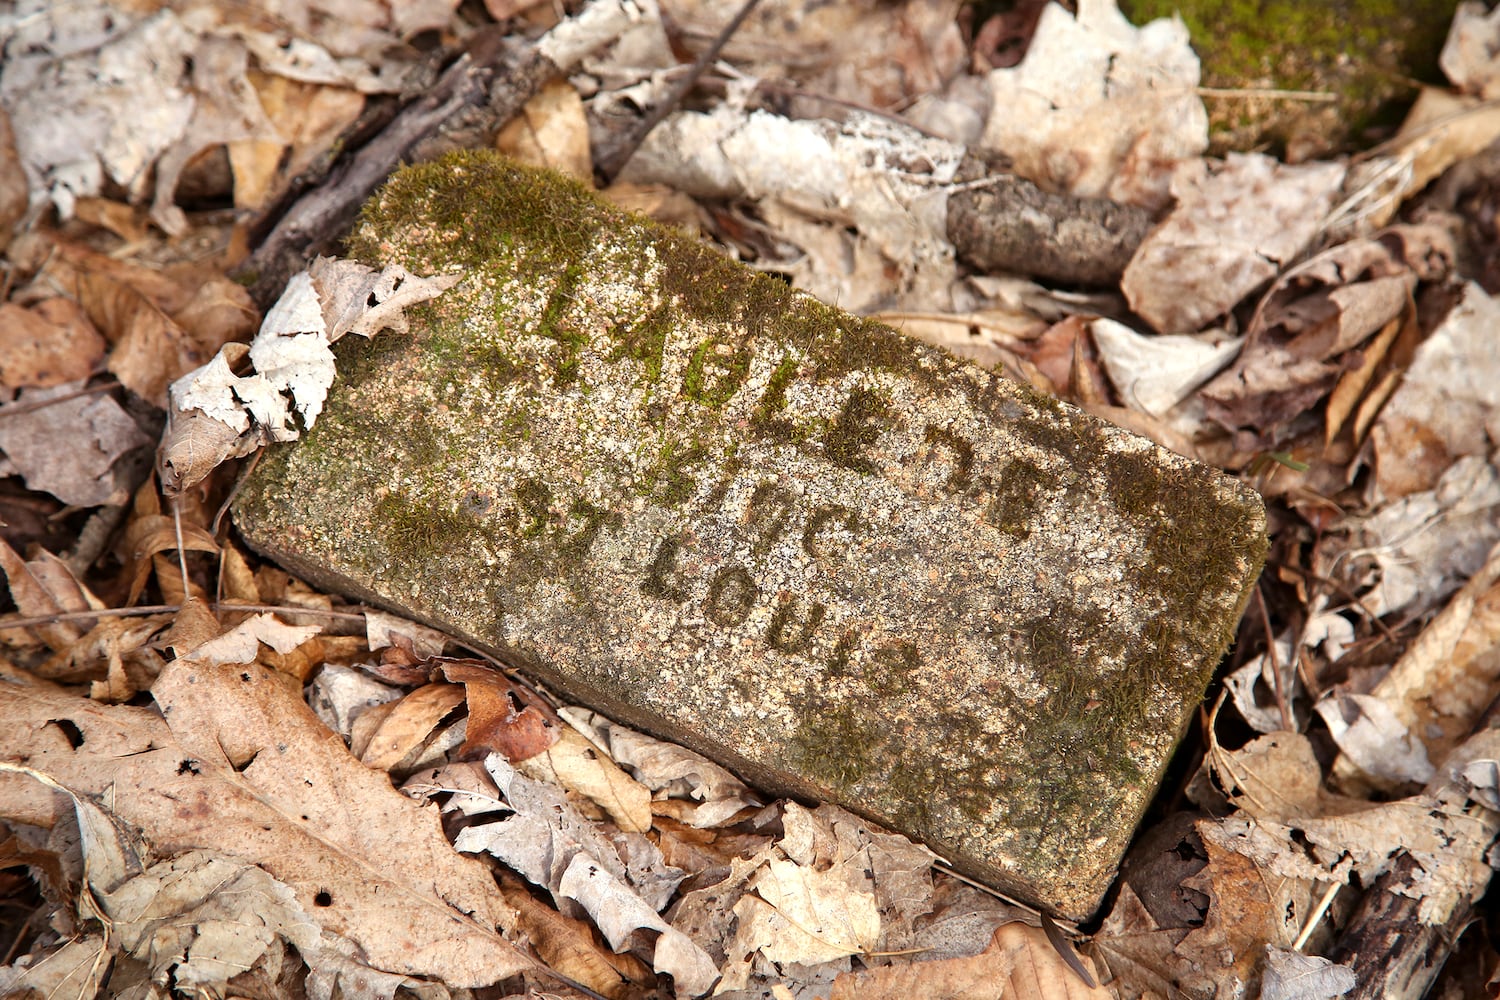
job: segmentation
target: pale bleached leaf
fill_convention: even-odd
[[[1375,457],[1375,474],[1369,497],[1375,504],[1432,488],[1458,457],[1488,458],[1495,440],[1500,440],[1500,353],[1492,350],[1494,331],[1500,324],[1500,303],[1475,283],[1464,286],[1461,299],[1421,343],[1396,392],[1382,410],[1371,434]]]
[[[1490,873],[1484,857],[1500,823],[1500,814],[1471,808],[1471,786],[1461,775],[1471,762],[1496,758],[1500,745],[1500,731],[1483,731],[1474,735],[1447,760],[1420,794],[1388,802],[1369,802],[1332,795],[1322,787],[1322,774],[1306,738],[1289,732],[1256,740],[1240,751],[1222,752],[1215,772],[1239,791],[1233,801],[1242,811],[1222,820],[1199,822],[1198,830],[1205,842],[1248,858],[1278,876],[1341,883],[1356,874],[1365,885],[1390,868],[1395,858],[1408,855],[1419,862],[1404,891],[1418,899],[1418,918],[1424,921],[1444,921],[1460,900],[1472,900],[1488,883]],[[1274,757],[1265,752],[1272,744],[1282,749]]]
[[[411,642],[413,653],[420,659],[440,655],[447,644],[447,635],[437,630],[388,613],[372,610],[365,613],[367,643],[372,652],[393,645],[394,637],[404,637]]]
[[[824,962],[872,950],[880,936],[880,916],[873,892],[856,890],[840,871],[821,872],[789,860],[771,859],[754,877],[751,884],[754,894],[744,896],[734,909],[740,921],[731,955],[743,949],[756,950],[775,963],[796,962],[807,964]]]
[[[654,3],[645,3],[640,0],[608,0],[587,5],[577,16],[564,19],[537,42],[537,51],[560,69],[568,70],[586,56],[607,45],[631,27],[644,22],[649,24],[659,15]]]
[[[1470,761],[1461,772],[1463,779],[1468,783],[1470,796],[1491,810],[1500,812],[1500,761],[1488,758],[1483,758]]]
[[[120,405],[108,395],[89,394],[37,407],[48,400],[73,394],[81,382],[50,387],[23,390],[10,406],[0,407],[0,451],[10,463],[9,474],[22,476],[31,489],[50,493],[67,504],[87,507],[111,502],[124,503],[128,496],[117,484],[113,465],[123,454],[152,443]],[[6,413],[11,407],[27,407],[22,411]]]
[[[1438,64],[1448,78],[1460,91],[1489,100],[1500,95],[1500,54],[1496,51],[1495,40],[1500,33],[1500,10],[1486,10],[1485,4],[1468,0],[1457,5]]]
[[[630,768],[639,781],[658,797],[665,796],[694,803],[677,816],[697,829],[714,827],[744,810],[762,804],[750,789],[726,769],[689,749],[659,740],[614,722],[595,712],[572,706],[560,709],[559,714],[572,726],[623,765]]]
[[[1432,777],[1434,770],[1423,743],[1413,735],[1384,700],[1372,695],[1336,692],[1316,703],[1315,708],[1329,729],[1329,733],[1344,755],[1381,789],[1392,790],[1411,782],[1424,783]]]
[[[405,74],[403,67],[389,63],[372,64],[363,59],[337,58],[318,42],[304,36],[279,36],[271,33],[245,30],[240,33],[248,49],[267,72],[298,81],[348,87],[364,93],[379,93],[400,89]]]
[[[1196,91],[1201,69],[1181,19],[1158,19],[1138,28],[1130,24],[1111,1],[1084,0],[1075,16],[1056,3],[1044,7],[1022,63],[1017,68],[992,70],[988,77],[992,110],[979,145],[1008,155],[1016,172],[1051,190],[1157,207],[1168,200],[1167,183],[1174,163],[1201,155],[1208,145],[1208,116]]]
[[[1354,971],[1346,966],[1336,964],[1320,956],[1304,954],[1268,945],[1261,995],[1261,1000],[1332,1000],[1351,991],[1357,985]]]
[[[351,733],[354,720],[368,708],[393,701],[403,696],[400,689],[383,683],[357,669],[333,663],[325,663],[307,689],[307,701],[321,720],[333,731],[347,738]]]
[[[1346,169],[1339,163],[1310,163],[1290,167],[1260,154],[1230,154],[1223,166],[1211,167],[1201,159],[1185,162],[1171,181],[1176,203],[1171,214],[1146,237],[1127,268],[1120,284],[1134,310],[1161,333],[1191,334],[1230,310],[1242,299],[1271,280],[1313,241],[1338,192]]]
[[[201,481],[219,462],[244,455],[267,442],[295,440],[315,423],[337,372],[330,345],[348,331],[370,338],[382,327],[404,327],[402,308],[438,295],[461,279],[458,274],[421,278],[394,264],[379,272],[353,261],[317,258],[309,268],[293,276],[265,318],[247,353],[257,371],[243,376],[234,375],[231,367],[247,354],[244,345],[228,344],[211,361],[174,382],[169,391],[171,424],[162,445],[161,464],[165,491],[174,496]],[[205,420],[223,424],[232,434],[202,425]]]
[[[141,871],[143,855],[147,853],[138,831],[129,830],[90,796],[81,795],[43,772],[7,761],[0,761],[0,771],[23,776],[67,797],[72,805],[78,830],[78,849],[82,856],[83,874],[91,890],[100,894],[110,892]],[[83,907],[91,917],[96,915],[92,901],[86,900]]]
[[[0,77],[0,94],[11,116],[17,146],[32,186],[33,201],[51,200],[64,218],[71,217],[77,198],[99,194],[108,178],[135,196],[143,193],[153,161],[184,134],[196,100],[186,85],[186,64],[197,38],[170,7],[143,19],[116,10],[107,15],[80,17],[77,5],[51,8],[43,4],[28,17],[22,37],[7,40],[24,57],[7,60]]]
[[[30,996],[92,997],[98,995],[111,968],[107,959],[108,949],[103,935],[88,935],[67,941],[55,950],[41,956],[29,955],[11,965],[0,966],[0,995],[21,997]]]
[[[561,787],[546,781],[535,780],[518,772],[500,753],[490,753],[484,765],[513,813],[501,821],[472,824],[461,831],[454,844],[460,852],[484,852],[495,856],[535,884],[558,896],[560,879],[576,854],[586,853],[618,879],[629,880],[629,871],[600,825],[587,819],[575,806]]]
[[[463,828],[455,839],[454,846],[460,852],[490,854],[534,884],[554,890],[571,855],[566,840],[559,844],[558,830],[542,816],[532,813],[518,813],[497,822],[480,823]],[[554,859],[562,857],[562,868],[554,875],[552,871]],[[587,823],[579,817],[580,826]]]
[[[889,307],[896,300],[908,309],[935,309],[951,300],[954,260],[941,199],[933,198],[934,186],[953,181],[965,150],[958,145],[926,136],[900,123],[853,111],[842,121],[792,119],[722,103],[706,113],[679,111],[650,133],[619,179],[638,184],[666,184],[699,197],[757,198],[763,219],[773,219],[777,242],[795,245],[775,267],[791,276],[796,287],[855,312]]]
[[[1329,661],[1337,661],[1354,638],[1354,627],[1343,615],[1325,610],[1327,599],[1317,598],[1309,609],[1310,616],[1298,635],[1300,642],[1296,653],[1292,651],[1290,633],[1284,633],[1276,639],[1274,646],[1275,657],[1262,653],[1251,658],[1225,678],[1225,684],[1239,713],[1258,733],[1271,733],[1284,728],[1287,721],[1282,715],[1277,700],[1278,689],[1287,706],[1292,724],[1300,727],[1307,713],[1296,702],[1304,686],[1298,669],[1298,658],[1306,651],[1316,651]]]
[[[241,362],[249,350],[244,344],[234,343],[224,346],[207,364],[193,373],[190,381],[183,382],[180,389],[174,387],[173,403],[178,412],[187,413],[195,410],[214,421],[225,425],[237,434],[250,429],[250,420],[240,400],[236,398],[236,387],[242,380],[233,373],[232,366]]]
[[[614,950],[623,951],[635,931],[642,929],[658,932],[652,963],[656,971],[671,975],[680,995],[696,996],[707,992],[719,978],[719,971],[712,958],[682,933],[669,925],[628,887],[586,854],[580,853],[573,858],[559,883],[559,893],[578,902],[594,921]]]
[[[458,282],[458,275],[424,278],[412,274],[399,265],[390,265],[377,272],[355,261],[320,256],[314,260],[308,270],[323,316],[323,332],[331,344],[349,332],[369,339],[384,329],[403,333],[407,328],[404,310],[408,307],[425,301]]]
[[[540,753],[517,762],[517,770],[529,777],[553,782],[575,792],[599,806],[622,831],[640,833],[651,827],[651,793],[646,787],[626,773],[606,754],[573,729],[559,729],[557,740]]]
[[[185,653],[184,657],[203,664],[236,663],[247,663],[255,661],[261,642],[281,654],[289,653],[304,642],[322,632],[322,627],[315,625],[291,625],[281,622],[268,612],[252,616],[223,634]]]
[[[1491,702],[1497,667],[1494,651],[1500,640],[1500,610],[1495,599],[1500,590],[1500,550],[1497,546],[1417,637],[1370,693],[1389,704],[1402,724],[1424,743],[1429,760],[1442,761],[1473,732]],[[1333,761],[1332,778],[1344,786],[1360,784],[1360,770],[1341,756]]]
[[[1378,618],[1403,609],[1417,615],[1437,605],[1483,566],[1490,548],[1500,540],[1500,473],[1487,458],[1468,454],[1444,469],[1434,488],[1410,494],[1379,508],[1370,517],[1351,521],[1355,530],[1344,557],[1371,564],[1379,572],[1371,589],[1362,596],[1363,608]]]
[[[1234,359],[1243,343],[1243,338],[1233,338],[1216,331],[1198,335],[1143,335],[1114,320],[1103,318],[1092,321],[1089,327],[1105,368],[1127,406],[1161,417]]]
[[[1224,680],[1235,708],[1246,722],[1259,733],[1273,733],[1286,727],[1276,699],[1276,690],[1280,687],[1290,710],[1292,697],[1300,687],[1289,641],[1283,637],[1275,642],[1275,658],[1263,653],[1251,658],[1230,673]]]
[[[110,923],[111,936],[131,956],[160,976],[168,976],[184,990],[215,993],[241,972],[256,968],[273,948],[285,941],[316,967],[324,945],[322,931],[301,908],[292,889],[257,866],[238,859],[220,858],[207,851],[190,851],[146,870],[100,899]]]

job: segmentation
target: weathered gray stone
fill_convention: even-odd
[[[818,303],[640,218],[622,217],[570,183],[482,154],[465,154],[399,174],[367,210],[351,248],[371,263],[399,262],[419,274],[461,267],[467,278],[417,314],[412,336],[341,345],[341,377],[318,424],[300,445],[274,447],[243,490],[235,517],[249,543],[314,582],[448,628],[609,714],[710,754],[769,791],[837,802],[925,841],[964,872],[1076,918],[1092,912],[1232,631],[1265,548],[1260,498],[1240,484],[1008,381]]]

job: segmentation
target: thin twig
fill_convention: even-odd
[[[728,41],[758,4],[759,0],[746,0],[742,7],[685,74],[644,118],[620,147],[596,167],[603,186],[607,186],[618,175],[650,133],[669,113],[677,108],[711,64],[715,61]]]
[[[1234,795],[1236,791],[1247,801],[1263,809],[1265,805],[1250,789],[1246,780],[1237,770],[1233,760],[1218,742],[1215,730],[1218,716],[1227,695],[1227,690],[1221,690],[1210,713],[1205,730],[1209,742],[1208,755],[1211,768],[1216,774],[1227,797]],[[1224,784],[1226,778],[1229,784]]]
[[[1338,95],[1323,91],[1289,90],[1266,88],[1224,88],[1198,87],[1194,89],[1198,95],[1204,97],[1289,100],[1316,103],[1332,103],[1338,101]]]
[[[104,393],[120,387],[121,383],[112,378],[98,384],[50,398],[23,403],[0,406],[0,419],[17,416],[43,409],[82,397]]]
[[[266,449],[262,448],[255,453],[248,466],[236,480],[228,495],[216,513],[211,524],[210,534],[217,536],[223,520],[233,502],[237,497],[246,481],[258,465],[265,453]]]
[[[1322,693],[1322,687],[1315,676],[1310,662],[1310,656],[1307,648],[1299,646],[1296,654],[1298,673],[1308,694],[1311,701],[1317,703]]]
[[[171,501],[179,567],[182,581],[184,601],[190,600],[192,596],[190,579],[186,562],[186,548],[183,541],[182,522],[180,506],[180,497],[174,496]]]
[[[947,140],[947,137],[900,116],[898,113],[867,104],[799,88],[783,81],[769,80],[760,80],[756,86],[757,91],[770,91],[782,95],[820,102],[885,119],[933,139]]]
[[[1466,117],[1477,116],[1487,113],[1500,105],[1500,99],[1491,99],[1438,117],[1408,131],[1404,131],[1381,143],[1351,157],[1351,164],[1387,155],[1393,151],[1415,142]]]
[[[1273,677],[1273,686],[1284,731],[1295,732],[1296,728],[1290,711],[1282,678],[1281,665],[1274,632],[1261,586],[1257,585],[1254,591],[1255,597],[1262,619],[1268,645],[1266,655],[1272,667]]]
[[[931,864],[934,869],[944,874],[1016,908],[1040,917],[1041,910],[1034,906],[1021,901],[990,886],[975,880],[961,873],[940,857]],[[1078,933],[1075,924],[1059,922],[1060,926],[1071,933]]]
[[[1394,631],[1365,604],[1363,600],[1344,584],[1335,579],[1277,560],[1267,560],[1267,565],[1292,572],[1304,578],[1332,588],[1352,604],[1360,609],[1374,627],[1384,635],[1387,640],[1394,644],[1399,645],[1401,641]]]
[[[1313,911],[1308,917],[1291,947],[1292,951],[1300,951],[1321,921],[1343,884],[1339,882],[1333,882],[1327,888]]]
[[[164,604],[122,608],[114,608],[56,613],[9,619],[0,618],[0,631],[31,627],[59,622],[84,620],[103,617],[137,617],[180,612],[184,606],[180,604]],[[271,613],[302,614],[338,620],[361,621],[366,617],[364,613],[340,612],[298,606],[218,602],[208,605],[216,611],[243,611]]]
[[[1039,913],[1041,928],[1049,943],[1066,964],[1080,979],[1088,990],[1096,989],[1098,985],[1092,974],[1083,963],[1061,929],[1045,910]]]
[[[407,105],[370,140],[341,159],[317,187],[304,193],[286,212],[247,261],[240,265],[239,274],[256,276],[250,290],[257,303],[266,308],[280,294],[288,278],[302,268],[309,257],[337,240],[351,225],[360,206],[417,146],[470,112],[490,116],[502,123],[559,70],[532,46],[519,47],[509,43],[499,31],[485,29],[470,38],[467,47],[420,96]]]

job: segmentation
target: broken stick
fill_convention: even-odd
[[[445,70],[434,86],[400,111],[376,136],[337,165],[323,183],[298,199],[238,272],[253,277],[251,295],[263,310],[275,300],[290,277],[302,269],[313,256],[331,249],[349,229],[362,205],[385,179],[404,162],[428,160],[461,145],[486,144],[549,80],[567,71],[586,55],[613,42],[628,26],[649,15],[648,5],[631,0],[593,0],[577,16],[558,25],[534,43],[523,42],[492,32],[479,32],[464,53]]]

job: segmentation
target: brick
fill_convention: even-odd
[[[242,491],[234,517],[249,544],[312,582],[448,629],[607,714],[709,754],[771,793],[839,803],[928,844],[964,873],[1076,919],[1093,912],[1232,633],[1266,549],[1262,501],[1242,484],[1005,379],[811,299],[651,222],[617,213],[566,180],[472,152],[400,173],[367,208],[350,249],[371,264],[398,262],[419,273],[463,269],[466,279],[415,314],[412,334],[339,345],[341,377],[318,424],[299,444],[273,447]]]

